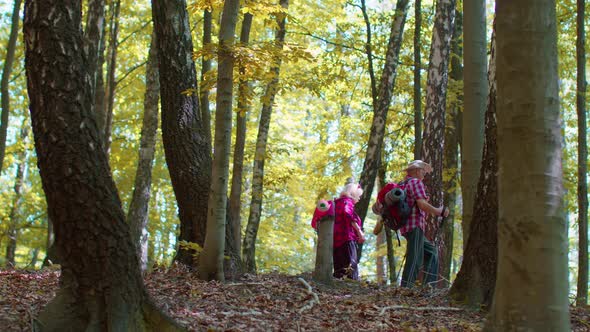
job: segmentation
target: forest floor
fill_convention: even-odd
[[[451,304],[445,290],[434,291],[423,288],[409,289],[377,285],[373,283],[335,280],[333,287],[329,287],[313,282],[310,275],[292,276],[280,274],[249,275],[237,281],[223,283],[200,281],[193,273],[179,267],[168,269],[159,269],[146,276],[145,283],[154,301],[178,322],[192,331],[347,331],[353,330],[378,331],[480,331],[484,325],[485,313],[461,308]],[[0,274],[0,331],[31,331],[31,322],[47,302],[54,296],[58,286],[59,271],[51,270],[36,271],[2,270]],[[590,331],[590,309],[571,307],[572,331]]]

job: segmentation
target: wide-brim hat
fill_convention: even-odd
[[[406,168],[404,169],[407,171],[418,168],[419,169],[423,169],[428,173],[432,172],[433,169],[432,169],[431,165],[421,160],[415,160],[411,162],[410,162]]]

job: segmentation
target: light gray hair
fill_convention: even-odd
[[[363,193],[363,189],[361,188],[360,184],[356,183],[350,183],[346,185],[345,185],[342,190],[340,194],[341,197],[345,196],[348,197],[352,198],[357,201],[359,200]]]

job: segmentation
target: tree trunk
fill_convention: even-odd
[[[14,187],[14,193],[8,219],[8,242],[6,250],[6,266],[12,268],[16,267],[15,256],[19,228],[19,222],[21,219],[19,209],[22,199],[22,188],[24,180],[25,169],[27,164],[27,154],[25,142],[28,135],[28,124],[26,124],[21,127],[20,139],[23,144],[18,152],[16,157],[17,165]]]
[[[4,65],[0,83],[1,103],[2,110],[0,117],[0,173],[3,168],[3,163],[5,156],[7,134],[10,109],[10,96],[9,87],[10,77],[12,72],[14,59],[16,48],[16,44],[18,37],[20,17],[19,14],[22,0],[15,0],[14,3],[10,33],[6,50],[6,56],[4,61]]]
[[[414,160],[421,160],[422,132],[422,126],[421,95],[421,72],[422,68],[421,61],[421,27],[422,23],[421,0],[415,0],[415,19],[414,42],[414,91],[413,95],[414,113]]]
[[[34,323],[33,329],[41,331],[80,330],[175,330],[180,329],[150,302],[143,283],[128,226],[125,221],[118,193],[110,173],[106,155],[102,149],[95,117],[91,110],[92,97],[86,64],[82,51],[83,42],[80,28],[81,10],[79,1],[55,3],[37,0],[25,0],[24,38],[26,47],[25,60],[31,117],[37,157],[44,191],[46,196],[49,215],[55,226],[56,244],[62,263],[60,287],[55,298],[48,303]]]
[[[243,253],[242,257],[245,270],[250,273],[256,273],[255,248],[257,234],[260,222],[263,192],[264,167],[270,122],[274,100],[279,87],[279,78],[281,63],[281,57],[278,57],[275,61],[270,70],[271,80],[268,84],[264,95],[262,99],[262,106],[254,160],[252,186],[252,195],[249,216],[243,246]],[[286,14],[277,13],[278,30],[276,31],[275,42],[275,46],[278,51],[282,51],[286,32]],[[289,5],[289,0],[280,0],[280,4],[286,11]]]
[[[225,230],[227,203],[227,192],[229,173],[229,159],[231,148],[232,118],[233,77],[234,59],[233,54],[235,29],[239,10],[239,0],[228,0],[224,3],[219,35],[217,90],[216,103],[214,157],[212,168],[212,178],[208,206],[207,228],[204,249],[200,256],[199,277],[204,280],[215,280],[224,281],[224,270]]]
[[[446,218],[442,227],[443,236],[446,241],[445,246],[441,247],[441,256],[439,262],[440,267],[439,269],[441,277],[444,281],[443,287],[449,286],[451,278],[451,268],[453,251],[455,215],[455,210],[459,180],[458,149],[460,137],[459,118],[461,111],[462,89],[458,88],[463,84],[462,51],[462,15],[459,10],[455,10],[456,15],[455,26],[451,43],[451,54],[453,54],[450,60],[451,66],[450,78],[451,80],[450,85],[456,87],[450,91],[455,91],[456,95],[451,98],[450,109],[447,115],[445,130],[445,144],[443,154],[443,169],[445,170],[443,180],[443,200],[449,208],[449,214]]]
[[[99,60],[99,52],[105,48],[100,44],[104,41],[103,34],[105,29],[104,25],[105,21],[105,0],[88,0],[88,10],[86,20],[86,24],[84,32],[84,42],[87,61],[87,66],[90,77],[91,95],[95,99],[98,76],[99,71],[102,71],[102,64]],[[92,111],[95,112],[94,105],[92,102]],[[102,113],[103,109],[97,110]]]
[[[445,118],[446,100],[450,51],[450,44],[454,28],[455,0],[439,0],[436,6],[435,23],[431,45],[427,82],[427,91],[422,150],[421,157],[433,166],[433,172],[424,179],[430,196],[430,205],[439,206],[443,204],[443,185],[442,180],[443,162],[444,140]],[[425,234],[431,241],[435,241],[435,233],[438,229],[438,217],[428,216]],[[445,245],[445,239],[441,237],[436,241],[440,248]]]
[[[463,235],[463,248],[465,249],[473,212],[474,199],[476,195],[477,184],[482,157],[484,116],[487,90],[486,67],[487,56],[486,15],[485,0],[472,0],[463,2],[464,20],[465,27],[463,44],[464,50],[464,102],[462,134],[461,169],[461,179],[463,207],[463,218],[462,223]]]
[[[110,153],[110,148],[112,140],[111,136],[114,107],[116,84],[116,66],[117,62],[118,40],[119,21],[120,9],[120,0],[112,0],[111,7],[111,11],[109,35],[109,45],[107,53],[107,78],[105,92],[105,104],[104,115],[105,119],[104,128],[104,149],[108,156]]]
[[[162,115],[162,131],[164,150],[172,184],[178,204],[180,221],[180,234],[178,240],[195,243],[202,247],[205,240],[208,201],[211,177],[211,142],[207,140],[208,135],[204,131],[204,127],[197,97],[194,93],[197,89],[196,71],[192,57],[193,47],[185,1],[152,0],[152,10],[158,46]],[[192,252],[186,248],[179,248],[175,260],[194,267]]]
[[[203,56],[202,59],[200,92],[200,103],[203,128],[203,132],[207,141],[211,142],[211,119],[209,97],[209,87],[206,83],[206,77],[211,70],[211,61],[208,56]],[[203,13],[203,48],[210,46],[212,41],[212,14],[210,10],[205,9]]]
[[[498,183],[497,174],[498,170],[496,110],[496,49],[495,28],[492,35],[490,60],[488,76],[488,83],[489,89],[487,107],[485,118],[485,129],[482,165],[475,200],[471,233],[466,235],[468,241],[464,253],[462,265],[450,292],[451,297],[457,301],[474,308],[482,308],[489,309],[493,297],[496,280],[497,253],[498,247],[497,237],[498,211]]]
[[[486,324],[487,330],[500,331],[514,330],[549,331],[570,331],[570,321],[568,297],[567,230],[565,214],[562,162],[562,132],[559,108],[556,17],[555,0],[497,0],[496,4],[497,60],[498,184],[499,215],[498,224],[498,273],[490,320]]]
[[[146,89],[144,97],[144,114],[141,131],[138,164],[136,172],[134,188],[127,216],[127,222],[131,227],[132,240],[136,245],[142,273],[145,273],[148,261],[147,256],[148,234],[147,229],[149,205],[151,192],[152,167],[154,158],[158,123],[159,90],[158,57],[155,36],[152,32],[152,39],[146,67]]]
[[[366,215],[371,198],[379,164],[379,155],[382,150],[384,138],[386,122],[397,71],[397,67],[406,17],[408,9],[408,0],[398,0],[396,6],[387,48],[385,61],[379,85],[377,98],[373,97],[373,99],[377,103],[373,105],[374,113],[363,168],[359,182],[363,189],[364,193],[359,201],[355,206],[355,210],[361,219],[362,223],[361,228],[363,228]],[[358,244],[358,261],[362,256],[362,244]]]
[[[588,303],[588,209],[587,166],[588,158],[586,114],[585,106],[587,85],[586,80],[585,68],[586,64],[585,47],[585,33],[584,29],[585,11],[585,0],[577,0],[577,34],[576,47],[577,69],[577,85],[576,106],[578,117],[578,211],[579,234],[578,255],[578,268],[577,291],[576,306],[586,306]]]
[[[316,254],[315,269],[313,273],[313,278],[315,281],[330,285],[332,284],[333,260],[333,237],[334,217],[325,217],[318,221],[317,227],[318,233],[318,241]]]
[[[245,77],[246,71],[245,65],[240,63],[238,69],[240,74],[238,90],[236,120],[236,140],[234,146],[232,178],[229,202],[229,211],[230,221],[228,224],[232,231],[233,247],[235,251],[234,255],[240,258],[240,262],[234,262],[239,265],[241,271],[241,255],[242,249],[241,245],[242,241],[241,230],[241,196],[243,191],[242,184],[243,179],[244,157],[247,123],[248,115],[251,109],[250,97],[252,93],[252,88],[248,78]],[[253,17],[251,13],[245,13],[242,23],[240,38],[240,43],[246,47],[249,43],[249,38]]]

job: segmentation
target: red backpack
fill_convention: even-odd
[[[408,203],[408,197],[406,191],[407,179],[398,183],[391,182],[381,189],[377,196],[377,200],[372,207],[372,211],[376,214],[382,216],[383,224],[397,233],[398,230],[406,225],[411,212],[411,208]]]

